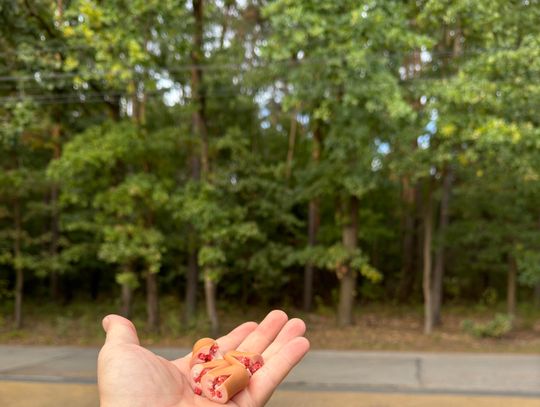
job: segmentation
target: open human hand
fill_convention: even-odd
[[[169,361],[140,346],[135,327],[128,319],[115,315],[108,315],[103,320],[103,327],[106,332],[106,339],[98,358],[98,384],[101,407],[189,407],[193,406],[208,407],[222,406],[193,393],[189,382],[191,354],[173,361]],[[306,328],[304,322],[298,318],[289,319],[283,311],[274,310],[268,314],[260,324],[251,321],[240,325],[224,336],[216,340],[223,352],[235,349],[263,354],[265,364],[252,377],[247,388],[236,395],[225,405],[232,407],[261,407],[267,402],[278,385],[309,350],[309,341],[303,337]]]

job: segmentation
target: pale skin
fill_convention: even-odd
[[[117,315],[109,315],[103,319],[103,327],[106,333],[106,339],[98,358],[98,384],[101,407],[189,407],[193,406],[208,407],[217,407],[222,405],[194,394],[189,383],[189,365],[191,354],[173,361],[169,361],[140,346],[135,327],[130,321]],[[303,336],[306,328],[304,322],[298,318],[289,319],[283,311],[276,310],[269,313],[260,324],[251,321],[240,325],[217,341],[223,353],[236,349],[241,351],[261,353],[266,364],[252,376],[249,386],[224,405],[231,407],[257,407],[264,406],[280,383],[309,350],[309,341]]]

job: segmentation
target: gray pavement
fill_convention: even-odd
[[[513,396],[540,398],[540,356],[532,355],[441,353],[374,352],[340,351],[320,351],[312,350],[293,371],[281,386],[282,390],[297,391],[429,393]],[[64,347],[18,346],[0,345],[0,381],[79,383],[96,383],[96,361],[98,349],[90,348]],[[155,352],[168,359],[180,357],[187,353],[188,349],[158,348]]]

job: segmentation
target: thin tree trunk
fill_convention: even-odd
[[[313,248],[317,243],[317,235],[320,222],[319,203],[318,197],[310,200],[309,204],[308,223],[308,245]],[[313,296],[313,288],[315,268],[314,264],[310,261],[305,265],[304,276],[304,288],[303,305],[304,311],[308,312],[312,310]]]
[[[54,182],[51,188],[51,199],[50,204],[52,209],[51,224],[51,231],[50,254],[54,259],[58,254],[59,227],[58,212],[58,184]],[[56,160],[60,158],[60,153],[61,143],[60,145],[61,129],[60,125],[58,122],[53,125],[52,131],[53,157]],[[59,300],[60,295],[58,269],[57,271],[54,267],[51,271],[50,282],[50,297],[54,300]],[[56,23],[61,27],[64,11],[63,0],[56,0]],[[55,55],[56,60],[61,63],[63,59],[61,53],[57,52]],[[55,120],[60,120],[59,108],[55,108]]]
[[[195,20],[195,29],[193,39],[193,48],[191,54],[192,63],[191,76],[191,85],[194,103],[196,108],[193,114],[193,121],[194,127],[201,141],[201,167],[203,180],[207,180],[209,169],[208,134],[205,113],[206,115],[206,98],[204,86],[202,64],[204,60],[203,40],[204,20],[204,0],[192,0],[193,15]]]
[[[434,314],[432,292],[432,286],[433,282],[432,277],[432,244],[433,214],[432,201],[431,180],[427,180],[427,193],[424,210],[424,231],[423,254],[423,282],[424,304],[424,334],[432,334],[434,322],[433,318]]]
[[[418,246],[419,242],[417,226],[418,226],[416,209],[418,188],[412,184],[410,175],[404,174],[401,180],[402,191],[401,192],[401,199],[404,210],[401,222],[402,230],[402,237],[401,256],[402,260],[401,273],[399,284],[397,288],[397,299],[401,302],[411,300],[417,278],[416,260],[420,258],[418,255]],[[407,80],[413,80],[418,74],[417,68],[421,63],[421,51],[414,48],[413,52],[407,55],[404,60],[405,74]],[[411,95],[408,102],[416,112],[422,109],[419,97]],[[409,146],[413,151],[417,149],[417,139],[415,138],[409,142]]]
[[[196,107],[193,114],[193,121],[194,127],[201,141],[201,174],[203,182],[208,182],[210,170],[207,126],[205,114],[206,112],[206,98],[204,86],[202,64],[204,60],[203,40],[204,24],[204,0],[192,0],[193,15],[195,22],[193,40],[193,48],[191,53],[191,57],[193,65],[191,72],[191,85],[194,103]],[[219,328],[216,304],[216,283],[210,275],[208,270],[204,270],[204,278],[206,309],[211,322],[212,332],[215,336]]]
[[[184,322],[185,324],[190,325],[195,318],[197,303],[197,294],[199,270],[198,259],[198,252],[195,240],[195,232],[190,225],[188,235],[189,242],[188,245],[188,264],[185,297]]]
[[[219,333],[219,321],[217,316],[216,295],[216,283],[212,279],[208,272],[205,271],[204,276],[204,284],[206,299],[206,306],[211,325],[211,334],[213,337],[217,337]]]
[[[13,211],[14,215],[15,236],[14,243],[14,260],[15,258],[14,266],[16,274],[15,289],[15,305],[14,312],[15,328],[20,329],[23,323],[22,312],[22,307],[24,283],[24,271],[21,262],[21,230],[22,226],[20,202],[17,197],[14,201]]]
[[[433,318],[435,327],[441,325],[441,311],[443,292],[443,280],[445,268],[445,237],[449,221],[449,206],[453,179],[453,175],[450,167],[447,167],[443,175],[443,186],[440,206],[439,223],[439,233],[441,237],[440,244],[436,253],[435,264],[433,278],[433,291],[432,295],[433,301]]]
[[[50,195],[51,217],[51,230],[50,253],[51,257],[54,258],[58,256],[59,228],[59,217],[58,204],[59,186],[55,181],[51,187]],[[61,133],[60,125],[57,123],[53,125],[52,131],[53,155],[54,160],[60,159],[61,149],[60,139]],[[50,280],[50,295],[53,300],[58,300],[60,296],[58,270],[54,267],[51,271]]]
[[[422,286],[423,266],[424,244],[424,225],[423,221],[424,215],[423,209],[423,204],[425,197],[423,189],[419,184],[415,192],[416,200],[417,204],[415,222],[415,247],[414,278],[413,292],[411,294],[411,298],[415,296],[417,290],[421,301],[423,299]]]
[[[132,308],[133,290],[132,286],[128,283],[123,283],[121,286],[121,307],[120,314],[126,318],[130,319],[132,316]]]
[[[445,237],[446,231],[449,221],[449,207],[453,178],[451,167],[447,165],[443,173],[443,183],[439,219],[439,233],[441,237],[440,245],[436,253],[435,265],[433,273],[432,290],[433,312],[433,325],[441,325],[441,311],[443,291],[442,282],[443,282],[445,263]],[[456,58],[460,56],[462,51],[462,34],[460,22],[458,21],[454,31],[455,34],[453,40],[452,57]]]
[[[195,320],[197,308],[197,298],[199,275],[198,253],[199,251],[197,237],[197,232],[191,223],[188,227],[188,235],[187,239],[188,245],[188,265],[186,279],[185,302],[183,321],[185,325],[189,325]],[[191,168],[191,176],[194,181],[200,182],[201,174],[200,156],[197,151],[193,151],[190,164]],[[193,121],[195,125],[195,119]]]
[[[432,289],[433,313],[433,324],[438,327],[441,323],[441,311],[443,292],[443,280],[445,268],[445,236],[449,222],[449,208],[453,179],[453,173],[450,165],[447,165],[443,172],[443,180],[439,219],[439,234],[441,237],[440,245],[436,253],[435,264],[433,275]],[[454,58],[456,58],[461,54],[462,48],[461,38],[462,34],[459,21],[455,30],[455,35],[452,52]]]
[[[517,266],[515,258],[511,255],[509,255],[508,266],[507,292],[507,312],[510,316],[515,317],[516,313],[516,301],[517,279]]]
[[[206,308],[208,317],[211,323],[211,333],[213,336],[217,336],[219,332],[219,321],[217,311],[217,304],[216,297],[217,285],[215,281],[210,274],[209,270],[205,270],[203,274],[204,274],[204,283]]]
[[[159,332],[159,307],[158,296],[157,277],[157,273],[147,272],[146,278],[147,304],[147,324],[149,329],[155,332]]]
[[[402,245],[402,264],[400,281],[398,289],[398,299],[403,302],[411,298],[411,294],[414,286],[416,273],[414,260],[416,251],[416,218],[415,214],[416,192],[415,188],[412,186],[408,177],[402,177],[402,200],[404,208],[404,217],[402,221],[403,236]]]
[[[159,314],[159,297],[157,279],[157,273],[151,272],[147,269],[146,276],[146,295],[147,317],[147,325],[148,329],[154,332],[159,332],[160,321]],[[147,98],[143,83],[139,86],[136,86],[135,100],[136,100],[135,108],[134,112],[138,130],[141,134],[145,131],[144,127],[146,123],[146,104]],[[148,210],[145,221],[145,226],[151,228],[154,224],[152,211]],[[145,172],[151,173],[151,169],[149,163],[145,162],[144,165]],[[143,95],[138,96],[140,91]]]
[[[338,313],[338,322],[339,326],[349,326],[353,324],[354,303],[356,287],[356,271],[347,264],[343,264],[338,272],[340,279],[339,304]],[[352,250],[356,249],[357,245],[358,225],[358,198],[351,196],[345,206],[344,214],[348,218],[342,228],[342,242],[345,248]]]
[[[289,135],[289,141],[287,154],[286,167],[286,179],[289,180],[291,175],[294,155],[294,151],[296,142],[296,137],[298,124],[297,117],[297,110],[295,109],[291,115],[291,119]]]
[[[229,21],[230,15],[230,10],[235,3],[235,1],[227,2],[224,14],[224,18],[221,31],[219,45],[220,50],[223,50],[224,46],[225,38],[228,28]]]
[[[309,203],[308,214],[308,245],[313,248],[317,243],[317,236],[320,223],[320,203],[318,198],[312,198]],[[303,305],[304,311],[308,312],[312,310],[313,296],[313,288],[315,268],[312,262],[308,262],[305,266],[304,273],[304,288]],[[317,123],[314,130],[314,134],[312,154],[312,160],[314,164],[319,164],[322,147],[322,136],[320,127]]]
[[[536,308],[540,308],[540,282],[539,282],[535,284],[534,289],[534,305]]]

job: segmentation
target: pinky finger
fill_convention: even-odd
[[[298,364],[308,351],[310,346],[309,341],[304,337],[298,337],[293,339],[282,347],[280,351],[269,359],[262,368],[257,371],[252,378],[249,386],[249,390],[255,405],[264,405],[268,400],[276,389],[296,364]]]

